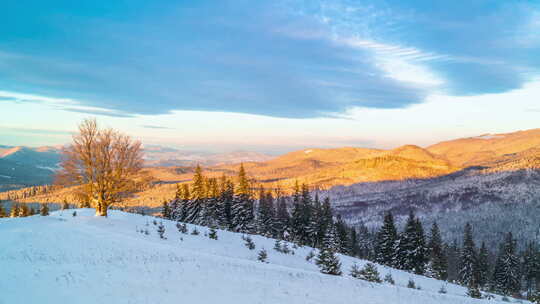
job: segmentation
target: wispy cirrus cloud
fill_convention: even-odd
[[[84,102],[78,101],[73,99],[61,98],[56,98],[31,94],[15,93],[17,92],[0,91],[0,101],[20,103],[42,103],[63,111],[83,113],[94,115],[98,115],[116,117],[133,117],[133,114],[111,109],[95,107],[84,105]]]

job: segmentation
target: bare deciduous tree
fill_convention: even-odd
[[[73,136],[73,144],[63,150],[62,155],[61,169],[56,176],[56,182],[65,185],[77,185],[80,192],[79,196],[92,204],[96,209],[96,216],[107,216],[107,211],[110,206],[121,201],[136,189],[136,175],[141,169],[143,165],[141,143],[133,140],[128,136],[112,129],[100,129],[95,119],[86,119],[79,126],[79,132]]]

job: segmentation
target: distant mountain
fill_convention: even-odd
[[[521,131],[504,134],[486,134],[475,137],[465,138],[442,142],[425,148],[430,152],[446,159],[456,166],[465,167],[484,164],[485,162],[494,161],[498,158],[511,154],[521,152],[536,147],[540,147],[540,129],[532,129],[534,130]]]
[[[52,182],[52,175],[57,168],[60,161],[59,147],[45,147],[33,148],[18,146],[19,147],[0,146],[0,190],[9,190],[29,186],[43,184],[47,184]]]
[[[204,166],[211,166],[247,162],[257,162],[266,161],[274,157],[266,154],[256,152],[244,151],[237,151],[226,153],[211,153],[199,151],[195,152],[184,151],[174,148],[151,145],[144,147],[146,165],[155,167],[160,166],[164,167],[183,166],[193,166],[197,164]]]
[[[366,222],[376,226],[382,218],[382,214],[389,209],[395,211],[398,218],[413,209],[428,221],[436,219],[449,231],[455,231],[448,238],[459,237],[463,221],[468,220],[480,226],[494,225],[493,230],[484,230],[477,234],[485,234],[485,240],[495,240],[505,227],[512,227],[518,237],[531,238],[536,234],[540,212],[540,151],[540,129],[506,134],[487,135],[450,141],[424,148],[412,145],[408,145],[389,150],[348,147],[332,149],[305,149],[288,153],[268,160],[256,162],[243,158],[244,152],[228,157],[214,155],[212,163],[229,162],[233,164],[204,165],[203,160],[210,155],[187,154],[183,156],[184,166],[148,167],[144,172],[153,178],[153,185],[126,201],[126,205],[143,205],[155,207],[174,196],[176,183],[191,182],[194,163],[202,163],[205,176],[237,175],[239,162],[243,162],[248,174],[255,184],[271,188],[278,186],[286,192],[291,190],[296,181],[308,183],[312,188],[331,189],[324,194],[332,197],[340,214],[351,223]],[[178,150],[169,148],[145,148],[148,161],[157,162],[172,158],[171,165],[177,164]],[[70,194],[67,188],[63,191],[26,199],[28,201],[58,202]],[[492,219],[504,215],[504,225]],[[258,155],[250,154],[251,159]]]
[[[477,239],[485,241],[491,246],[496,246],[505,232],[510,231],[519,239],[540,241],[540,145],[540,129],[509,134],[487,135],[441,143],[428,148],[431,153],[438,152],[440,157],[444,157],[453,163],[462,164],[467,167],[447,175],[424,179],[411,179],[400,181],[388,181],[365,183],[334,187],[322,195],[330,196],[337,209],[348,222],[358,224],[379,225],[385,212],[392,211],[399,221],[404,219],[411,209],[424,219],[427,224],[437,220],[447,240],[461,239],[463,227],[467,221],[474,225]]]

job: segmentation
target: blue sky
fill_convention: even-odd
[[[50,2],[30,0],[4,3],[0,15],[0,104],[6,114],[0,123],[0,142],[7,144],[53,144],[67,142],[78,121],[85,117],[96,117],[104,124],[121,129],[148,142],[197,149],[235,150],[244,149],[278,152],[311,146],[333,146],[350,145],[390,147],[406,143],[425,145],[448,138],[537,127],[540,98],[537,90],[540,73],[540,1],[294,1],[290,0],[258,1],[236,0],[226,1],[58,1]]]

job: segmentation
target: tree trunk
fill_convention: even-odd
[[[105,202],[101,200],[98,200],[96,203],[96,212],[95,216],[103,216],[107,217],[107,206]]]

